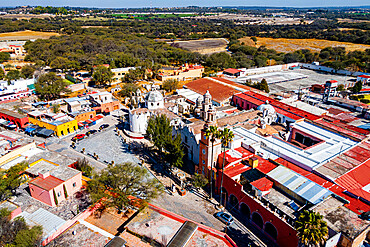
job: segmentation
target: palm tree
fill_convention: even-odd
[[[222,188],[223,184],[224,168],[226,152],[226,148],[231,141],[233,140],[234,136],[233,132],[229,129],[228,128],[224,128],[221,132],[220,130],[220,135],[219,137],[221,140],[222,147],[224,148],[224,153],[223,158],[221,179],[220,190],[220,196],[221,194],[220,202],[221,207],[222,205]]]
[[[216,126],[210,126],[210,127],[206,129],[205,134],[206,137],[210,139],[210,141],[212,144],[211,154],[212,160],[211,164],[210,179],[209,177],[210,183],[210,199],[212,199],[212,187],[213,169],[213,165],[214,159],[213,161],[214,147],[214,142],[219,138],[220,134],[220,132]]]
[[[307,247],[314,247],[319,246],[324,243],[328,237],[328,232],[327,223],[323,220],[323,216],[318,213],[311,211],[305,210],[299,215],[298,219],[295,224],[295,228],[297,232],[297,235],[303,245]]]

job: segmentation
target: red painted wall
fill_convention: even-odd
[[[3,113],[0,113],[0,118],[8,120],[13,122],[17,124],[17,126],[21,128],[25,128],[25,126],[29,121],[28,122],[28,117],[25,116],[24,118],[16,118]]]
[[[252,216],[253,212],[259,213],[262,217],[264,225],[269,221],[277,230],[277,238],[275,242],[280,246],[285,247],[298,247],[298,239],[296,235],[296,231],[287,223],[278,217],[273,213],[260,204],[242,190],[242,185],[238,183],[228,176],[224,175],[223,187],[227,192],[228,201],[231,194],[237,197],[239,204],[239,210],[241,203],[245,203],[249,207],[250,211],[250,219]],[[221,179],[221,174],[219,174],[217,184],[219,188]],[[263,233],[265,229],[261,229]]]

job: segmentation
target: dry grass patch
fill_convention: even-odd
[[[34,31],[26,30],[28,31],[23,31],[4,33],[0,33],[0,40],[22,40],[41,39],[47,39],[51,37],[52,36],[59,36],[59,33],[51,32],[44,32]]]
[[[293,39],[279,38],[273,39],[275,38],[269,38],[257,37],[257,44],[256,46],[250,37],[245,37],[238,40],[245,43],[245,45],[255,46],[256,47],[265,46],[270,49],[273,49],[279,52],[291,52],[302,49],[308,49],[314,52],[318,52],[322,49],[329,47],[345,47],[347,51],[361,50],[370,49],[370,45],[357,44],[346,42],[341,42],[325,40],[315,39]]]

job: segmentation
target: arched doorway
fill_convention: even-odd
[[[250,209],[245,203],[241,203],[240,206],[240,212],[248,219],[250,219]]]
[[[259,214],[255,212],[253,212],[252,216],[252,220],[259,228],[263,229],[263,220],[260,214]]]
[[[265,231],[269,236],[275,240],[277,239],[277,231],[273,224],[269,222],[268,221],[265,225]]]
[[[232,194],[231,193],[229,200],[229,202],[232,208],[235,209],[240,209],[238,208],[239,202],[236,196]]]

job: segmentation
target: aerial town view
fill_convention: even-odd
[[[370,2],[363,0],[312,1],[290,0],[279,2],[274,0],[175,2],[167,0],[136,1],[58,0],[0,0],[0,247],[151,247],[370,247]]]

